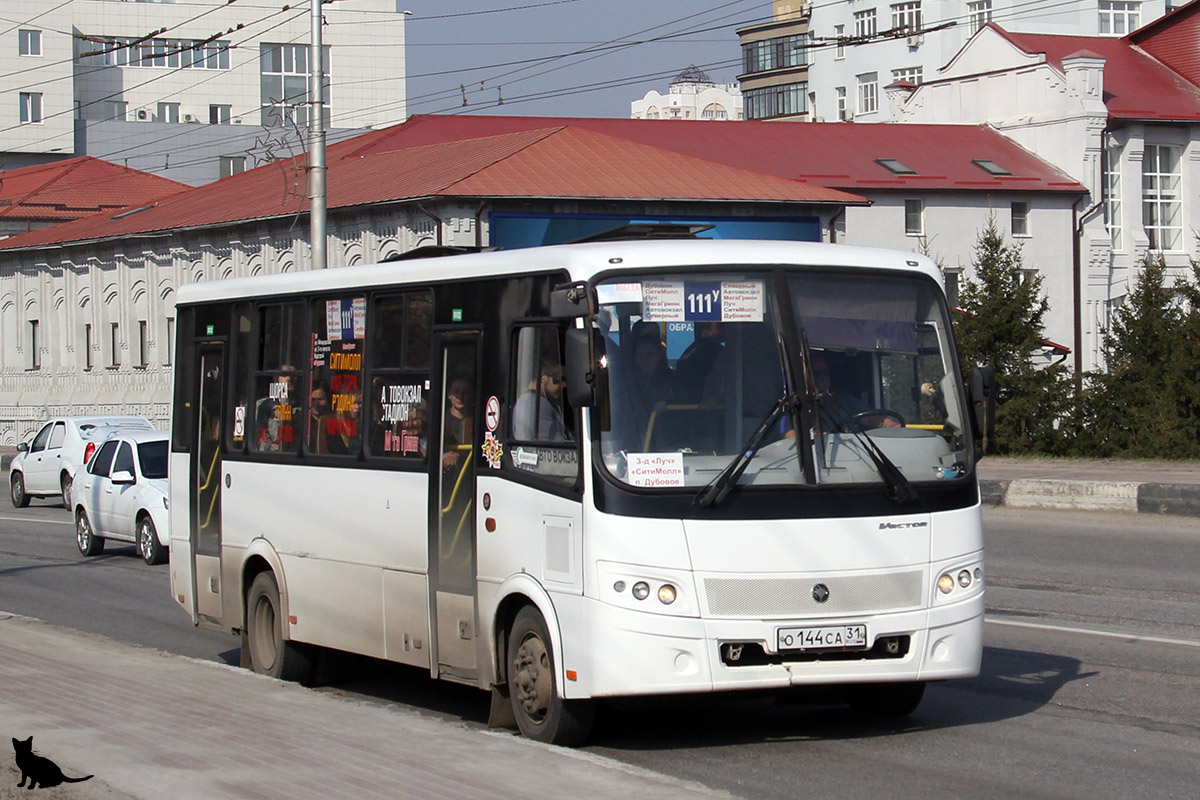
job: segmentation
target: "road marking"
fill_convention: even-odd
[[[1131,641],[1157,643],[1196,647],[1200,647],[1200,641],[1166,638],[1086,629],[1063,626],[992,619],[985,619],[986,623],[1018,627],[1081,634],[1120,639]]]
[[[33,518],[16,517],[10,516],[0,516],[0,521],[9,521],[31,523],[42,523],[66,525],[74,527],[75,522],[68,520],[57,520]]]

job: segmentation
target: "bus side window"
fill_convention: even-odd
[[[578,450],[575,442],[574,415],[566,399],[564,376],[563,346],[564,330],[554,326],[542,325],[521,327],[515,331],[515,360],[511,396],[510,438],[516,442],[531,442],[537,445],[523,448],[537,454],[533,459],[515,459],[513,463],[519,468],[570,485],[576,481],[578,473]]]
[[[259,309],[259,335],[261,346],[254,381],[254,402],[253,409],[254,435],[251,448],[260,452],[298,453],[301,403],[300,387],[305,384],[303,371],[308,365],[308,337],[304,319],[304,304],[299,302],[279,305],[263,306]]]
[[[362,430],[361,426],[366,330],[366,297],[320,298],[313,303],[312,347],[310,380],[305,393],[307,412],[305,416],[306,446],[310,452],[357,457],[362,453]]]
[[[370,339],[372,355],[368,401],[368,429],[367,450],[369,455],[424,462],[429,442],[427,395],[430,377],[432,334],[432,295],[428,291],[376,297],[372,311]]]

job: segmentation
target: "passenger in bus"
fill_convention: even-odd
[[[626,443],[627,450],[642,451],[646,449],[646,436],[651,430],[652,419],[656,422],[665,411],[674,387],[674,376],[668,364],[660,324],[643,320],[632,326],[630,337],[632,348],[622,353],[628,357],[631,352],[631,363],[619,365],[617,377],[620,389],[617,395],[622,401],[616,418],[622,423],[617,437]]]
[[[322,441],[320,434],[322,417],[331,413],[330,394],[328,389],[324,382],[319,382],[313,386],[310,394],[307,439],[309,448],[318,452],[325,452],[321,447]]]
[[[325,415],[324,432],[327,453],[338,455],[358,455],[361,451],[361,438],[359,429],[361,405],[361,396],[358,392],[348,396],[339,396],[344,398],[338,410],[332,415]]]
[[[471,399],[471,382],[464,378],[459,378],[452,381],[447,392],[443,454],[443,469],[449,469],[458,464],[464,452],[457,449],[460,445],[469,446],[472,442],[472,429],[473,419],[469,414]]]
[[[514,405],[513,414],[513,435],[520,440],[566,441],[572,438],[565,421],[562,405],[562,392],[564,384],[562,364],[556,361],[544,361],[541,365],[536,383],[521,394]]]
[[[702,399],[705,380],[711,371],[724,343],[724,333],[722,323],[713,321],[695,323],[695,339],[685,350],[676,362],[674,368],[675,379],[672,395],[672,401],[679,404],[699,404]]]
[[[300,408],[298,404],[297,383],[298,372],[293,364],[283,363],[280,368],[281,372],[268,388],[267,396],[258,399],[256,405],[256,434],[259,451],[293,451],[297,448],[296,435],[296,423]]]

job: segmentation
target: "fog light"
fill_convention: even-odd
[[[972,581],[972,576],[969,570],[963,569],[958,575],[958,582],[961,587],[965,588],[969,587]]]
[[[626,583],[622,580],[617,580],[613,585],[613,590],[618,593],[620,593],[624,591],[626,587]]]
[[[937,586],[940,591],[945,594],[949,594],[954,588],[954,580],[952,576],[946,573],[938,577]]]
[[[977,581],[982,579],[982,569],[978,567],[974,571],[974,576]]]
[[[669,584],[665,584],[658,589],[658,598],[663,604],[668,605],[674,602],[677,596],[675,587]]]
[[[635,598],[639,600],[643,600],[647,598],[650,592],[649,584],[643,581],[639,581],[632,586],[632,593]]]

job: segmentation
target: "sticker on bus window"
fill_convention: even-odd
[[[597,287],[597,299],[600,304],[633,303],[642,302],[642,284],[635,282],[615,283],[602,284]]]
[[[484,441],[481,447],[481,451],[490,469],[500,469],[502,464],[503,451],[503,446],[501,442],[497,440],[491,431],[485,433]]]
[[[642,286],[642,319],[652,322],[762,322],[764,317],[764,284],[759,281],[704,281],[658,282],[647,281]]]
[[[683,453],[667,452],[665,453],[632,453],[627,455],[627,473],[628,481],[631,485],[645,487],[676,487],[684,485]]]
[[[327,338],[331,340],[352,339],[361,339],[365,337],[366,302],[365,298],[354,298],[352,299],[330,300],[326,302],[326,316]]]

